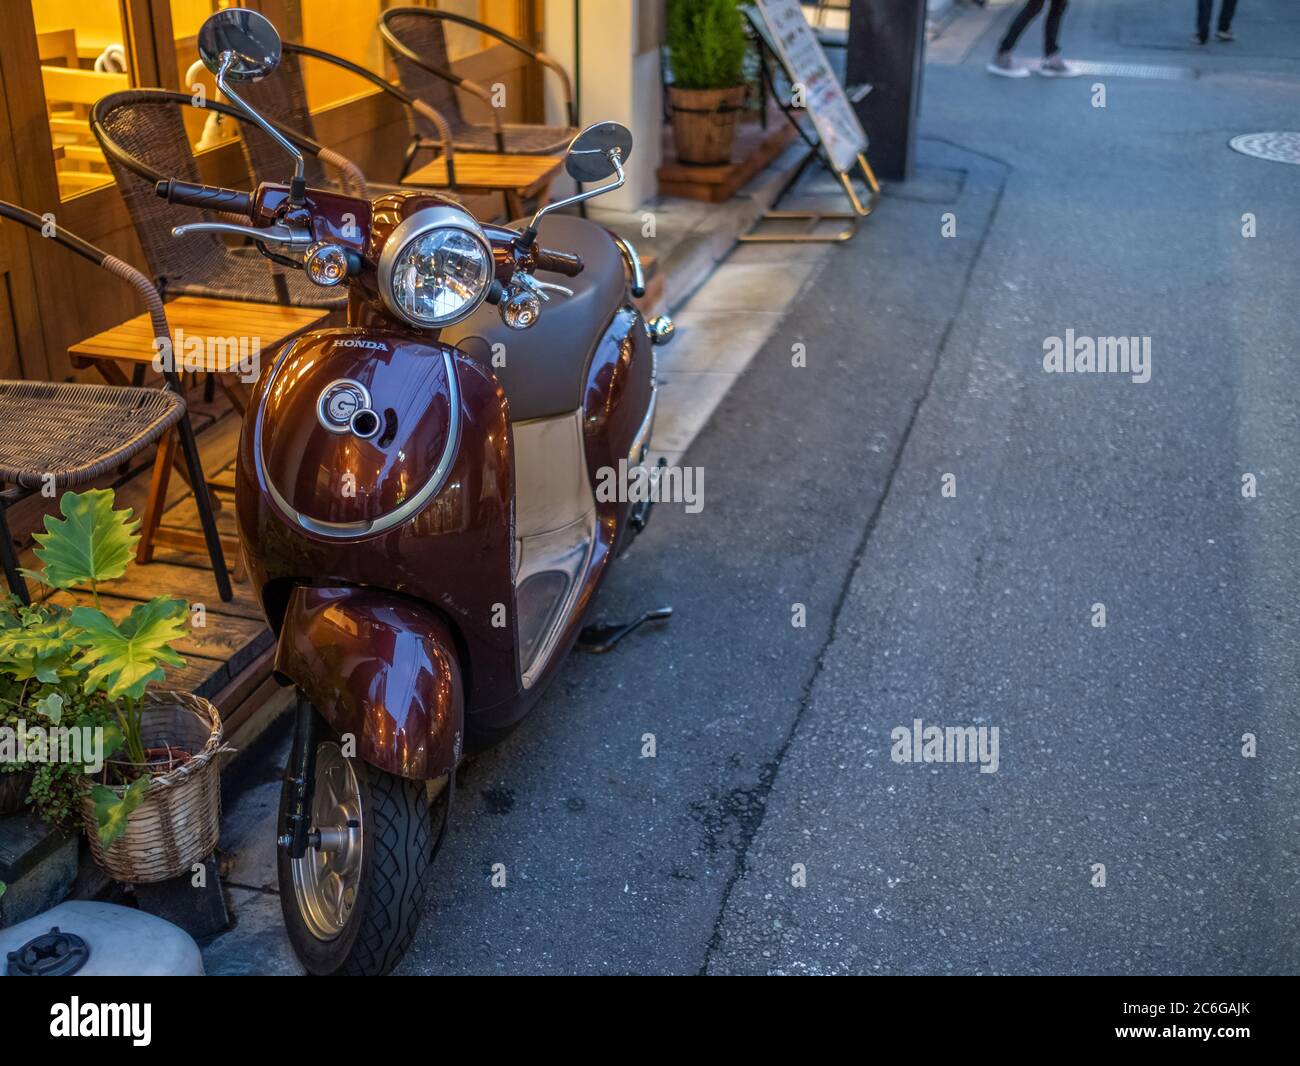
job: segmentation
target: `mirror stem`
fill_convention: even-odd
[[[616,180],[610,184],[578,194],[542,207],[534,216],[527,227],[520,235],[518,241],[520,248],[528,248],[536,241],[538,224],[544,216],[555,211],[589,200],[620,188],[626,183],[626,177],[621,161],[623,153],[616,147],[610,149],[606,155],[614,169]]]
[[[222,57],[220,68],[216,76],[217,84],[223,93],[277,143],[293,157],[295,164],[295,172],[291,183],[289,201],[298,206],[304,202],[306,189],[305,176],[305,160],[301,151],[231,89],[226,76],[229,68],[235,57],[234,52],[225,52]]]

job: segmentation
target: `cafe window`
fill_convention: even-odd
[[[335,0],[288,0],[288,34],[300,43],[326,51],[376,72],[384,72],[385,54],[376,24],[383,9],[396,4],[386,4],[378,0],[354,0],[342,6]],[[333,65],[307,60],[302,67],[308,104],[312,111],[318,111],[373,91],[365,82],[354,75]]]
[[[338,55],[373,71],[391,75],[387,55],[376,26],[384,9],[399,6],[427,7],[470,17],[516,37],[524,33],[523,0],[438,0],[434,2],[411,0],[349,0],[344,5],[335,0],[285,0],[282,31],[290,39]],[[309,106],[316,112],[372,91],[354,76],[333,66],[308,61],[303,68]],[[469,27],[447,24],[448,49],[453,62],[474,55],[500,43]]]
[[[226,0],[170,0],[169,9],[178,83],[186,89],[202,79],[194,64],[200,64],[197,48],[197,41],[199,30],[205,20],[216,11],[228,7],[240,5]]]
[[[88,122],[93,104],[104,95],[139,85],[164,84],[191,93],[198,87],[210,98],[217,97],[215,82],[198,59],[197,38],[202,22],[215,11],[241,4],[239,0],[155,0],[147,6],[127,0],[16,0],[30,5],[38,41],[38,52],[59,193],[62,200],[113,186],[113,179]],[[320,48],[391,78],[395,73],[376,26],[384,9],[411,4],[463,15],[517,37],[526,37],[537,20],[538,0],[263,0],[259,3],[242,2],[266,12],[286,39]],[[450,57],[477,81],[488,82],[525,62],[493,38],[468,26],[446,25]],[[309,105],[315,113],[344,105],[376,92],[362,80],[339,68],[309,60],[302,65]],[[191,108],[181,111],[193,149],[214,149],[238,137],[238,124]],[[155,56],[159,67],[143,72],[132,69],[133,56]],[[128,23],[124,13],[129,8],[140,14],[152,10],[162,17]],[[134,26],[135,40],[128,40],[128,25]]]
[[[469,17],[515,37],[523,36],[522,5],[515,0],[441,0],[441,2],[426,5]],[[497,43],[494,39],[463,26],[449,26],[448,31],[448,49],[453,61],[481,51]]]
[[[107,93],[129,88],[131,83],[120,0],[32,0],[41,72],[60,197],[66,199],[113,182],[88,120],[93,103]]]
[[[199,31],[204,21],[214,12],[228,7],[243,6],[238,0],[170,0],[169,9],[172,43],[176,72],[176,83],[183,91],[193,94],[199,90],[208,98],[215,98],[217,94],[215,79],[206,69],[199,57],[197,45]],[[181,114],[192,148],[201,151],[238,138],[238,124],[216,113],[205,116],[194,108],[182,108]]]

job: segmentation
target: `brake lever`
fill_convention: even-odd
[[[279,244],[292,249],[297,248],[305,249],[313,243],[313,237],[309,231],[285,226],[279,223],[263,228],[223,222],[202,222],[181,225],[172,228],[172,236],[178,238],[197,233],[214,233],[226,235],[243,236],[259,242]]]
[[[549,302],[548,292],[555,292],[562,295],[571,297],[575,294],[573,290],[561,285],[540,281],[531,275],[522,272],[515,275],[512,280],[522,287],[527,289],[536,295],[542,302]]]
[[[541,289],[555,292],[561,295],[570,297],[574,296],[574,290],[558,284],[539,281],[533,278],[535,284]]]

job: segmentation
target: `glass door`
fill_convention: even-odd
[[[40,73],[47,106],[47,119],[61,200],[66,200],[81,193],[113,184],[113,180],[87,122],[91,106],[103,95],[131,87],[120,0],[31,0],[40,62]]]

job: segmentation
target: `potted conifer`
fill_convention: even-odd
[[[736,0],[669,0],[667,8],[666,44],[670,57],[673,81],[668,90],[677,158],[684,163],[714,165],[730,162],[738,115],[744,104],[748,90],[744,77],[744,61],[748,44]]]

